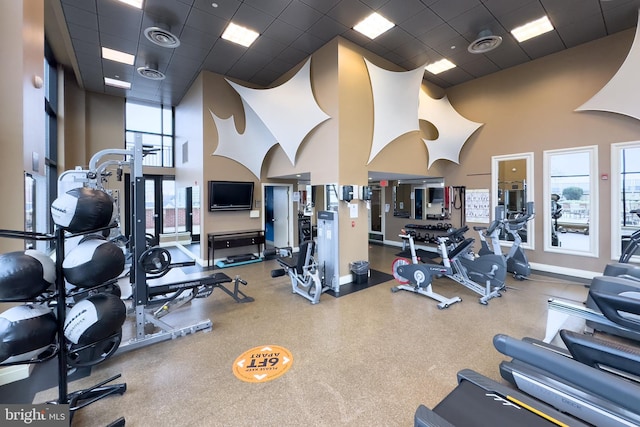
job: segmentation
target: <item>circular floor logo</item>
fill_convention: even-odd
[[[256,347],[246,351],[235,360],[232,368],[235,376],[241,380],[247,382],[257,383],[269,381],[277,378],[284,374],[291,366],[293,362],[293,358],[289,350],[280,346],[272,345],[265,345]]]

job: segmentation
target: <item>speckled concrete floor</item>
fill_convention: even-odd
[[[123,415],[128,426],[365,426],[412,426],[415,409],[420,403],[433,407],[456,386],[456,373],[463,368],[469,368],[501,382],[497,365],[505,358],[492,347],[494,334],[503,333],[519,338],[526,336],[543,338],[545,330],[548,298],[552,296],[584,301],[588,291],[581,283],[533,274],[529,280],[520,282],[508,278],[508,290],[502,298],[492,299],[487,306],[479,304],[477,295],[447,278],[434,280],[433,290],[449,297],[460,296],[463,301],[441,311],[433,300],[408,292],[390,293],[394,280],[337,298],[324,294],[317,306],[292,293],[288,277],[270,278],[270,270],[277,267],[276,260],[224,269],[231,278],[238,274],[250,283],[241,289],[256,301],[240,305],[218,289],[207,299],[197,299],[162,319],[175,326],[185,326],[208,317],[214,323],[212,332],[200,332],[117,355],[94,368],[91,375],[68,385],[70,391],[89,386],[118,373],[127,384],[126,394],[101,400],[77,412],[72,426],[103,426]],[[231,367],[237,357],[248,349],[269,343],[289,349],[293,357],[291,368],[279,378],[263,383],[247,383],[235,377]],[[398,248],[371,246],[370,267],[388,273]],[[57,388],[37,394],[36,403],[56,398]]]

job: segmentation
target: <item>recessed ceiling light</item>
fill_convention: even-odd
[[[142,6],[143,0],[118,0],[121,2],[135,7],[139,9],[142,9]]]
[[[104,79],[105,85],[121,88],[128,89],[130,89],[132,83],[124,81],[105,77]]]
[[[438,74],[453,68],[457,66],[450,61],[446,59],[442,59],[440,60],[430,64],[425,67],[426,70],[433,74]]]
[[[235,24],[230,22],[221,37],[226,40],[239,44],[243,46],[248,47],[252,44],[259,35],[260,34],[252,30]]]
[[[395,26],[395,24],[376,12],[374,12],[366,18],[354,26],[353,29],[363,34],[371,39],[374,39],[383,33]]]
[[[135,56],[130,54],[115,50],[104,47],[102,47],[102,57],[106,59],[122,63],[129,65],[133,65],[135,61]]]
[[[553,25],[552,25],[547,16],[543,16],[543,17],[513,29],[511,32],[518,42],[522,42],[545,33],[550,31],[554,29]]]

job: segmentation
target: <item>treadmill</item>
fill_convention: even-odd
[[[640,384],[632,380],[633,375],[620,376],[593,366],[618,366],[618,373],[637,372],[640,361],[640,353],[632,348],[627,357],[624,346],[608,343],[580,334],[569,337],[577,340],[575,355],[583,351],[591,361],[585,364],[571,358],[559,351],[550,351],[530,340],[519,340],[500,334],[494,337],[494,346],[500,352],[514,359],[500,363],[500,373],[503,378],[516,386],[519,390],[583,421],[599,427],[618,426],[640,426]],[[562,330],[563,339],[572,333]],[[602,352],[606,347],[610,347],[611,353]],[[585,350],[586,346],[591,346],[593,350]]]
[[[439,427],[460,426],[464,427],[497,426],[537,427],[564,426],[584,426],[588,425],[522,393],[490,379],[470,369],[464,369],[457,374],[458,386],[438,404],[432,410],[423,405],[418,406],[414,416],[414,427]]]

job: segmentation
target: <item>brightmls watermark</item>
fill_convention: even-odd
[[[3,427],[16,426],[53,427],[68,427],[70,424],[70,418],[69,405],[55,404],[0,404],[0,423]]]

